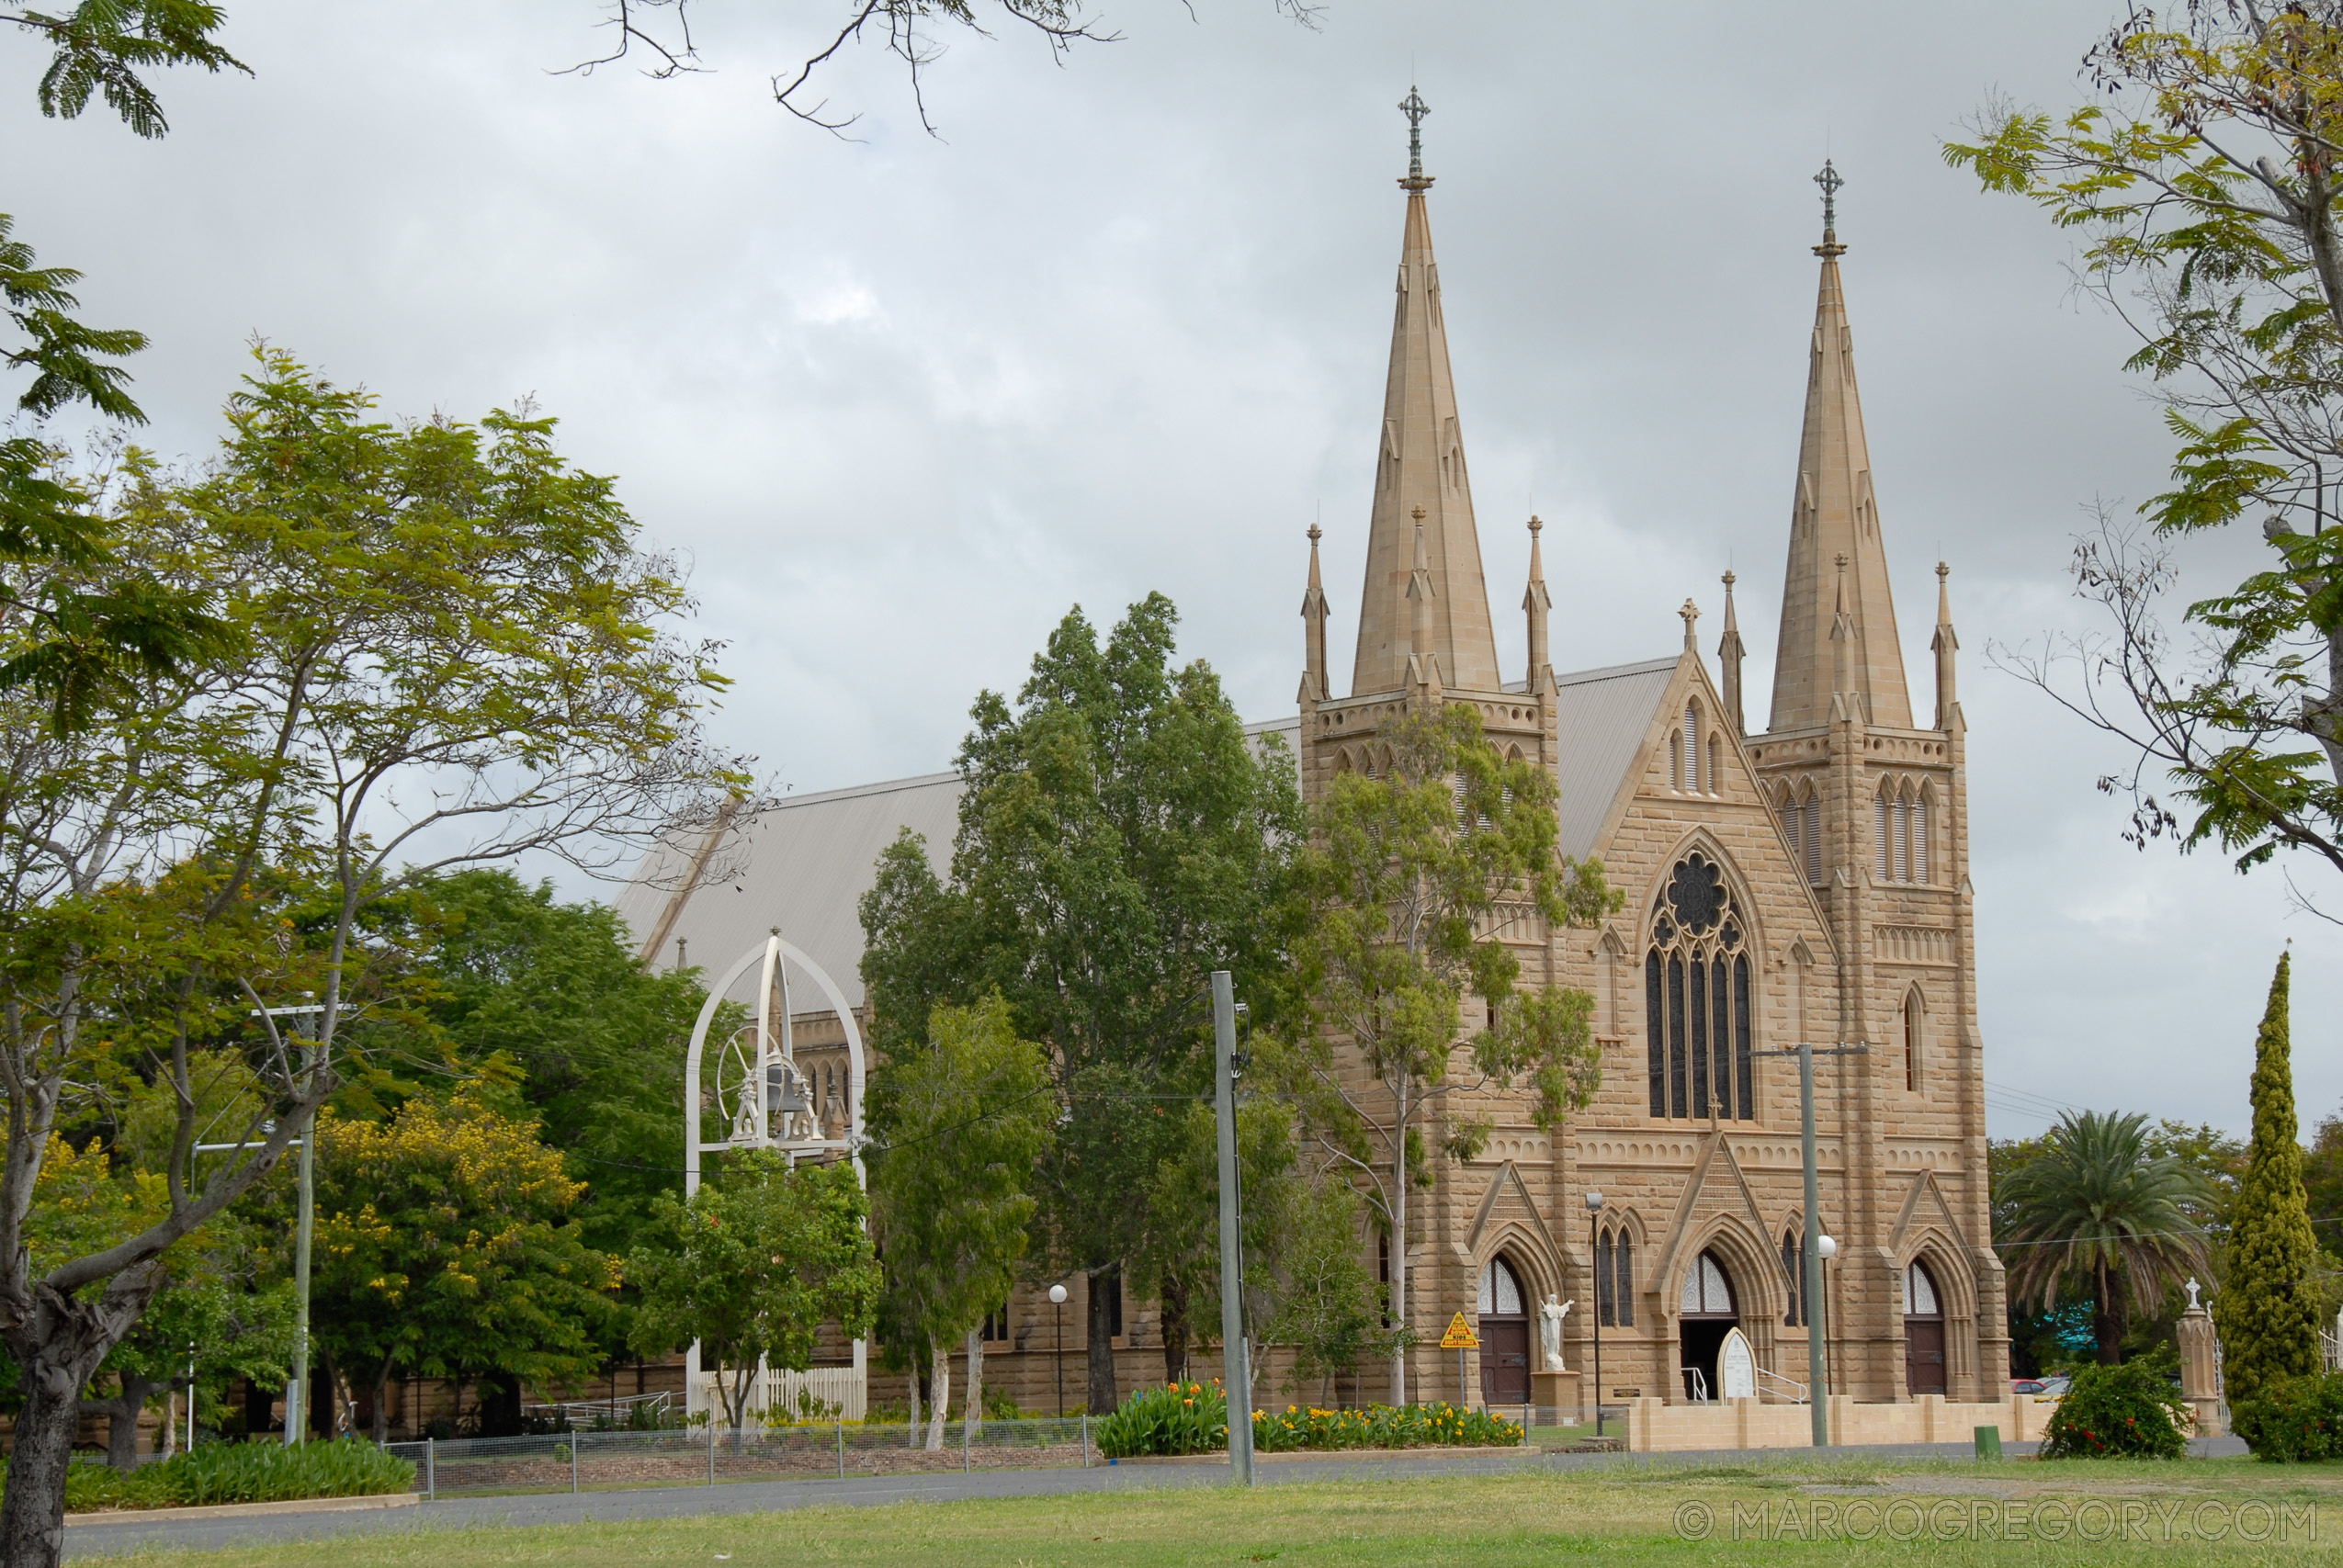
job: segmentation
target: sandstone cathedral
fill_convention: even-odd
[[[1411,1395],[1454,1393],[1455,1359],[1437,1348],[1438,1325],[1477,1303],[1477,1393],[1490,1404],[1531,1404],[1542,1302],[1561,1299],[1567,1382],[1540,1388],[1567,1417],[1600,1400],[1703,1400],[1719,1389],[1718,1347],[1737,1327],[1775,1397],[1807,1382],[1807,1324],[1819,1312],[1829,1341],[1830,1392],[1867,1402],[2002,1397],[2009,1363],[2001,1268],[1992,1249],[1956,643],[1940,563],[1932,724],[1915,724],[1860,405],[1828,166],[1819,274],[1771,705],[1762,731],[1748,727],[1730,572],[1714,679],[1696,645],[1692,604],[1674,656],[1561,673],[1547,661],[1548,594],[1533,517],[1523,667],[1501,669],[1475,519],[1419,152],[1407,176],[1395,315],[1352,675],[1338,696],[1328,656],[1330,606],[1311,529],[1298,716],[1263,726],[1290,739],[1307,798],[1344,771],[1377,771],[1379,726],[1397,714],[1469,703],[1498,749],[1547,768],[1556,779],[1563,852],[1601,860],[1626,905],[1598,930],[1547,930],[1531,908],[1504,929],[1528,982],[1591,991],[1603,1072],[1596,1100],[1549,1135],[1532,1122],[1528,1093],[1480,1092],[1461,1109],[1494,1126],[1478,1158],[1441,1167],[1407,1237]],[[653,963],[717,957],[772,925],[789,931],[863,1009],[855,905],[880,849],[906,825],[948,853],[960,781],[948,773],[789,799],[749,830],[745,872],[723,887],[673,892],[675,865],[647,867],[620,904]],[[1047,1412],[1054,1354],[1081,1356],[1085,1280],[1060,1314],[1034,1288],[986,1324],[986,1382]],[[1821,1229],[1837,1242],[1821,1302],[1806,1300],[1799,1070],[1778,1052],[1799,1043],[1864,1048],[1817,1064]],[[1106,1280],[1124,1388],[1161,1375],[1157,1314]],[[817,1012],[794,1021],[818,1086],[838,1020]],[[843,1115],[836,1063],[830,1065],[823,1116]],[[1382,1373],[1360,1368],[1356,1393],[1380,1398]],[[1602,1388],[1582,1381],[1601,1333]]]

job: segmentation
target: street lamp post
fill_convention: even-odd
[[[1825,1235],[1817,1237],[1817,1247],[1823,1287],[1812,1305],[1817,1316],[1817,1323],[1820,1337],[1827,1346],[1828,1338],[1828,1265],[1835,1256],[1837,1246],[1834,1237]],[[1827,1399],[1828,1393],[1828,1360],[1827,1353],[1817,1384],[1818,1395]]]
[[[291,1373],[286,1387],[287,1406],[283,1441],[289,1446],[305,1440],[308,1406],[311,1403],[310,1334],[311,1261],[313,1233],[315,1122],[314,1119],[299,1141],[296,1255],[296,1317]],[[325,1009],[312,1000],[303,1004],[255,1010],[255,1016],[308,1021],[312,1033]],[[323,1065],[323,1046],[313,1040],[305,1044],[302,1054],[304,1091]],[[208,1147],[243,1147],[240,1145],[197,1145],[198,1150]]]
[[[1069,1293],[1063,1282],[1051,1285],[1047,1292],[1056,1318],[1056,1379],[1058,1418],[1063,1420],[1063,1357],[1062,1308],[1068,1298]]]
[[[1601,1278],[1602,1272],[1597,1236],[1597,1218],[1605,1200],[1600,1190],[1590,1190],[1583,1195],[1590,1225],[1590,1257],[1596,1279],[1592,1368],[1595,1435],[1599,1439],[1602,1435],[1601,1351],[1601,1331],[1604,1306]]]
[[[1799,1066],[1802,1116],[1802,1146],[1805,1211],[1801,1288],[1805,1298],[1808,1339],[1809,1396],[1813,1447],[1828,1447],[1828,1416],[1824,1397],[1828,1378],[1825,1335],[1817,1300],[1822,1293],[1822,1263],[1836,1245],[1821,1234],[1814,1077],[1814,1064],[1817,1056],[1867,1056],[1867,1043],[1845,1043],[1820,1050],[1808,1042],[1762,1055],[1796,1058]]]

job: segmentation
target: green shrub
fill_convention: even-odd
[[[2170,1382],[2168,1366],[2158,1359],[2143,1359],[2113,1367],[2095,1366],[2081,1368],[2048,1423],[2040,1454],[2043,1458],[2179,1458],[2185,1451],[2184,1427],[2191,1413]]]
[[[1114,1414],[1096,1422],[1092,1432],[1102,1454],[1110,1459],[1202,1453],[1228,1448],[1228,1409],[1220,1385],[1217,1382],[1174,1382],[1134,1392]]]
[[[2343,1459],[2343,1373],[2277,1381],[2266,1385],[2259,1396],[2238,1404],[2233,1412],[2233,1429],[2247,1443],[2256,1459],[2270,1462],[2311,1462]]]
[[[415,1467],[357,1438],[288,1446],[274,1442],[206,1445],[125,1473],[101,1464],[76,1462],[67,1470],[66,1506],[68,1512],[148,1508],[376,1495],[413,1490]]]
[[[1253,1416],[1254,1446],[1257,1452],[1419,1448],[1519,1446],[1525,1437],[1521,1425],[1497,1416],[1441,1402],[1396,1407],[1378,1404],[1357,1410],[1329,1410],[1289,1405],[1285,1412],[1256,1411]],[[1218,1383],[1171,1383],[1134,1393],[1115,1415],[1094,1425],[1093,1434],[1103,1454],[1111,1459],[1224,1451],[1228,1446],[1227,1407]]]
[[[1523,1428],[1519,1424],[1496,1415],[1440,1403],[1397,1407],[1378,1404],[1361,1410],[1332,1410],[1290,1405],[1285,1413],[1257,1412],[1254,1418],[1255,1450],[1263,1452],[1360,1449],[1398,1449],[1419,1447],[1512,1447],[1523,1442]]]

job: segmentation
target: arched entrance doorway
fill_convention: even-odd
[[[1684,1393],[1689,1399],[1714,1399],[1718,1388],[1717,1354],[1726,1333],[1739,1323],[1736,1296],[1727,1270],[1715,1254],[1703,1251],[1687,1272],[1680,1302],[1680,1345]]]
[[[1907,1392],[1914,1396],[1930,1393],[1946,1393],[1945,1322],[1937,1284],[1925,1264],[1915,1259],[1907,1268],[1904,1289]]]
[[[1501,1256],[1491,1259],[1481,1274],[1478,1290],[1478,1336],[1480,1340],[1481,1393],[1485,1404],[1522,1404],[1530,1403],[1529,1319],[1526,1308],[1527,1296],[1511,1265]]]

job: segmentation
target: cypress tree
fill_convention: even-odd
[[[2280,958],[2258,1036],[2252,1083],[2253,1129],[2247,1169],[2235,1201],[2226,1272],[2213,1306],[2223,1347],[2226,1391],[2233,1404],[2252,1398],[2281,1380],[2319,1371],[2318,1308],[2311,1280],[2316,1245],[2308,1214],[2291,1070],[2288,1007],[2291,953]]]

